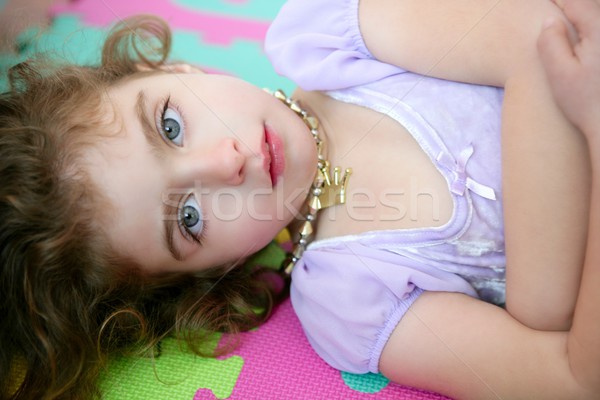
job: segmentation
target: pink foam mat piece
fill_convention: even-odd
[[[294,313],[289,300],[286,300],[276,311],[270,320],[257,330],[242,334],[241,345],[233,354],[242,357],[244,364],[237,382],[229,399],[259,399],[263,400],[278,399],[312,400],[317,399],[394,399],[427,400],[448,400],[448,398],[439,394],[419,390],[391,383],[377,393],[362,393],[347,386],[343,380],[340,372],[327,365],[311,348]],[[193,400],[216,399],[208,390],[199,390]]]
[[[58,4],[52,8],[51,14],[74,14],[79,16],[84,23],[94,26],[105,26],[128,17],[142,13],[146,13],[158,15],[167,20],[172,27],[176,29],[202,32],[203,42],[220,45],[228,45],[236,39],[243,39],[262,43],[270,22],[253,20],[213,14],[192,9],[188,9],[169,0],[103,0],[99,2],[95,0],[78,0],[64,4]]]

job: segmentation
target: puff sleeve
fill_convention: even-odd
[[[380,62],[373,57],[366,47],[360,32],[358,18],[358,0],[290,0],[284,5],[268,30],[265,41],[265,51],[277,73],[290,79],[305,90],[332,90],[355,86],[375,81],[388,76],[404,72],[404,70],[390,64]]]
[[[318,354],[334,368],[353,373],[377,373],[380,355],[390,335],[410,306],[424,290],[460,292],[476,297],[476,293],[469,283],[457,275],[428,266],[388,251],[364,246],[358,243],[343,243],[339,248],[313,251],[308,249],[295,267],[292,276],[291,298],[292,303],[310,343]]]

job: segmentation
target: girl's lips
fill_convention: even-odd
[[[285,160],[283,148],[283,143],[280,138],[272,127],[266,124],[265,125],[265,139],[269,154],[269,157],[265,159],[269,161],[269,168],[268,168],[271,179],[272,185],[274,188],[285,170]]]
[[[261,150],[263,164],[263,168],[265,172],[269,175],[269,179],[270,179],[272,184],[271,171],[271,165],[272,161],[271,152],[269,144],[267,140],[266,132],[265,128],[265,133],[263,139]]]

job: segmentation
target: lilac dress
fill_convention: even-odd
[[[453,215],[446,225],[432,228],[374,231],[313,242],[293,271],[291,297],[294,308],[314,349],[332,366],[353,373],[377,372],[382,350],[392,332],[412,304],[424,290],[458,292],[497,304],[504,303],[505,283],[505,263],[501,184],[500,113],[503,91],[497,88],[464,84],[424,77],[378,61],[370,54],[363,41],[358,27],[358,0],[288,0],[268,32],[265,49],[277,71],[293,80],[305,90],[321,90],[337,100],[369,108],[391,117],[408,130],[446,180],[454,203]]]

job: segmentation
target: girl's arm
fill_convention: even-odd
[[[514,69],[529,63],[539,32],[547,18],[564,19],[560,11],[550,0],[361,0],[359,4],[360,29],[368,49],[378,59],[424,75],[477,84],[503,86],[509,76],[514,75]]]
[[[589,243],[597,244],[600,240],[600,114],[599,110],[600,106],[600,3],[594,0],[565,0],[560,2],[566,15],[577,29],[577,40],[572,40],[567,34],[566,26],[558,21],[552,21],[543,32],[538,42],[539,47],[555,98],[566,116],[580,128],[588,143],[592,165],[592,198],[591,203]],[[596,370],[600,356],[600,347],[595,341],[600,330],[600,303],[588,301],[599,291],[598,285],[600,270],[600,252],[598,246],[590,245],[587,250],[586,259],[573,331],[569,338],[569,348],[574,357],[587,360],[589,364],[581,363],[572,366],[577,375],[582,375],[600,385],[600,375]],[[596,338],[587,333],[590,330],[596,334]]]
[[[511,315],[529,327],[545,330],[566,330],[570,328],[580,284],[586,241],[590,194],[590,168],[586,143],[558,109],[551,94],[536,47],[537,39],[547,18],[564,19],[561,10],[549,0],[361,0],[359,11],[361,30],[368,48],[380,59],[423,74],[473,83],[504,86],[505,90],[502,118],[503,193],[507,263],[507,308]]]
[[[506,90],[503,114],[503,164],[507,252],[507,299],[509,312],[458,294],[444,293],[425,293],[414,304],[393,333],[384,349],[380,362],[380,370],[394,381],[438,391],[462,399],[527,399],[536,398],[571,399],[596,399],[600,392],[600,248],[592,244],[586,248],[588,227],[590,244],[600,239],[600,179],[596,173],[600,160],[592,150],[594,176],[591,180],[590,158],[585,141],[565,119],[553,100],[534,45],[547,17],[563,18],[548,0],[504,1],[361,0],[361,28],[368,47],[378,58],[421,73],[468,82],[504,86]],[[540,329],[565,329],[561,332],[545,331]],[[592,199],[591,212],[589,207],[590,186]],[[569,313],[575,313],[572,327]]]
[[[392,381],[436,391],[462,400],[505,399],[517,400],[522,399],[599,399],[600,392],[600,246],[588,246],[581,288],[575,311],[574,322],[570,332],[546,332],[532,329],[521,324],[500,308],[459,294],[447,293],[424,293],[411,307],[391,336],[384,349],[380,362],[380,371]],[[589,237],[593,243],[600,242],[600,143],[596,143],[596,150],[591,151],[594,168]]]
[[[425,292],[409,309],[385,346],[379,365],[381,372],[390,379],[399,383],[435,391],[462,400],[508,399],[512,400],[549,399],[579,400],[598,399],[600,388],[598,382],[593,382],[593,378],[600,376],[600,365],[597,354],[571,354],[579,350],[570,341],[571,334],[563,332],[547,332],[534,330],[519,323],[500,308],[468,297],[462,294]],[[599,332],[598,328],[587,334],[586,339],[594,338],[595,343],[585,342],[584,349],[598,349]],[[587,304],[599,304],[599,291],[595,290],[583,301]],[[600,283],[597,278],[591,285],[598,289]]]

